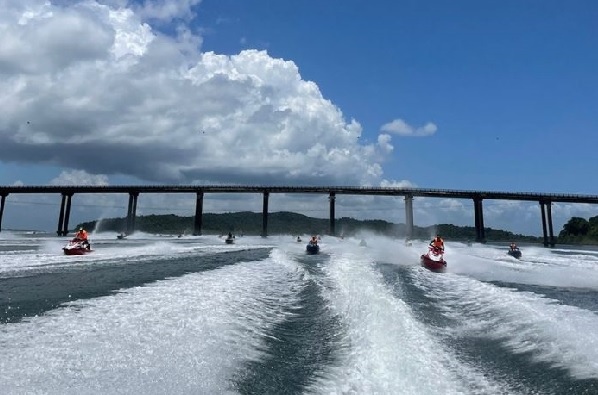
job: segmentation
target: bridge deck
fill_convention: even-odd
[[[212,185],[190,185],[186,186],[166,185],[132,185],[128,186],[0,186],[0,195],[7,195],[13,193],[56,193],[67,194],[90,193],[236,193],[330,193],[352,195],[405,196],[422,197],[509,200],[590,203],[594,204],[598,203],[598,195],[521,192],[509,192],[416,188],[370,187],[338,186],[274,186]]]

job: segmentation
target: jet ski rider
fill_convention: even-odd
[[[431,241],[429,245],[433,248],[437,248],[440,249],[441,252],[444,252],[444,242],[442,238],[438,235],[436,235],[434,239]]]
[[[88,235],[87,231],[80,227],[78,231],[75,236],[75,239],[78,240],[82,241],[85,247],[89,249],[90,248],[90,244],[88,240]]]

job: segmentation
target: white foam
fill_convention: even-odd
[[[42,269],[46,265],[95,265],[110,262],[128,263],[148,259],[166,259],[253,248],[276,247],[266,261],[243,263],[128,290],[116,295],[76,303],[20,323],[0,326],[0,373],[0,393],[23,392],[69,393],[102,392],[166,393],[171,392],[224,393],[232,391],[228,381],[244,361],[259,359],[263,336],[294,304],[308,274],[288,257],[305,253],[306,237],[298,244],[295,236],[238,237],[231,246],[215,235],[184,238],[145,236],[117,242],[114,236],[93,238],[94,253],[79,258],[61,255],[65,240],[51,236],[0,240],[0,247],[9,249],[0,256],[0,274],[4,275]],[[522,248],[525,257],[520,261],[507,256],[504,248],[480,245],[468,246],[447,242],[448,273],[436,275],[419,268],[419,256],[426,250],[427,242],[416,241],[409,247],[402,241],[367,234],[367,247],[359,247],[360,238],[324,237],[321,243],[323,279],[318,278],[327,302],[341,319],[345,329],[338,335],[343,346],[340,364],[326,369],[310,391],[326,393],[399,393],[403,394],[500,393],[505,385],[489,381],[476,367],[461,363],[450,348],[443,346],[447,336],[490,336],[516,353],[531,352],[535,359],[568,369],[578,378],[596,378],[598,358],[595,331],[598,321],[594,313],[541,297],[480,282],[487,280],[530,284],[598,288],[598,268],[592,254],[556,255],[543,248]],[[372,263],[381,261],[412,268],[414,280],[447,314],[464,324],[457,331],[441,333],[417,320],[410,307],[384,281]],[[19,249],[29,244],[42,247],[36,251]]]
[[[324,269],[332,284],[324,294],[330,305],[344,321],[346,332],[341,340],[344,345],[342,366],[332,367],[321,373],[322,378],[309,389],[313,392],[322,393],[447,394],[482,393],[497,393],[501,386],[490,382],[473,368],[462,364],[442,346],[440,339],[433,335],[434,329],[427,327],[415,319],[410,308],[384,285],[381,275],[372,267],[372,261],[363,254],[359,255],[350,252],[332,256],[329,265]]]
[[[580,379],[591,378],[598,378],[598,339],[595,334],[595,329],[598,325],[598,316],[594,313],[574,306],[562,305],[557,301],[533,293],[519,292],[513,289],[499,287],[462,276],[447,275],[441,276],[432,276],[422,271],[414,276],[415,282],[427,292],[428,296],[435,298],[448,316],[463,324],[453,335],[457,336],[474,336],[487,337],[501,342],[514,353],[530,352],[537,361],[549,362],[554,366],[568,369],[573,376]]]
[[[66,239],[51,237],[37,240],[23,239],[15,246],[20,248],[11,250],[12,244],[1,243],[8,250],[3,252],[0,262],[0,276],[22,275],[30,271],[38,271],[46,268],[79,265],[95,265],[107,262],[123,264],[151,259],[169,259],[178,255],[198,255],[244,249],[266,247],[266,244],[259,244],[253,240],[247,239],[243,242],[232,245],[227,245],[216,237],[198,237],[191,241],[182,241],[170,237],[120,241],[113,239],[95,239],[91,240],[93,252],[82,256],[65,256],[62,249],[66,243]],[[29,245],[33,249],[21,249]]]
[[[247,262],[211,271],[158,282],[142,287],[130,289],[113,296],[77,302],[24,322],[0,327],[0,344],[2,348],[0,393],[40,392],[62,394],[99,393],[137,393],[152,394],[175,393],[232,393],[231,377],[244,362],[260,358],[264,334],[271,326],[285,318],[287,309],[296,303],[301,284],[301,270],[283,254],[274,251],[271,258],[260,262]]]
[[[588,254],[574,255],[570,256],[553,254],[549,249],[537,247],[522,247],[523,257],[520,259],[516,259],[506,254],[506,248],[478,245],[471,247],[456,247],[450,243],[446,250],[445,258],[448,263],[447,271],[451,273],[463,274],[485,281],[496,281],[547,286],[569,287],[598,289],[598,262],[595,256]]]

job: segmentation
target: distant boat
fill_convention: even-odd
[[[117,234],[117,239],[121,240],[126,238],[127,236],[126,234],[122,233],[118,235]]]

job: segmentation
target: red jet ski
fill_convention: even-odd
[[[63,249],[65,255],[84,255],[93,251],[90,246],[89,242],[75,238],[75,239],[70,240],[67,244]]]
[[[427,254],[421,255],[421,265],[426,268],[432,271],[437,272],[442,272],[446,269],[447,263],[443,257],[443,252],[442,248],[430,246]]]

